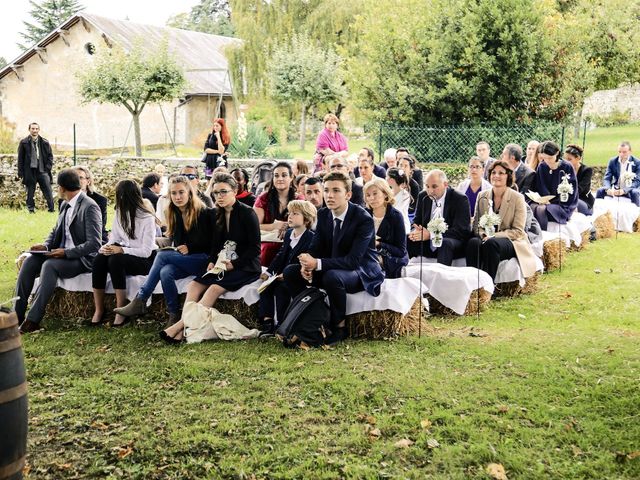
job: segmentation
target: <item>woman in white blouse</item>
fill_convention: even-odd
[[[409,216],[409,210],[412,200],[409,188],[408,178],[403,170],[396,167],[392,167],[387,170],[386,180],[394,194],[395,199],[395,203],[394,207],[401,212],[404,220],[405,229],[407,233],[411,230],[411,224]]]
[[[94,260],[92,274],[92,282],[95,310],[91,323],[93,326],[101,324],[104,318],[104,303],[107,274],[110,275],[116,298],[116,306],[121,307],[127,304],[126,289],[126,275],[147,275],[152,265],[155,254],[156,219],[152,211],[144,204],[139,186],[133,180],[124,180],[117,183],[116,190],[115,217],[108,243],[103,246]],[[113,326],[118,327],[126,324],[126,319],[120,315],[116,315]]]

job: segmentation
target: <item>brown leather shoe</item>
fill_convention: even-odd
[[[36,323],[31,321],[27,319],[21,324],[19,329],[21,334],[30,333],[37,331],[42,329],[42,328],[39,323]]]

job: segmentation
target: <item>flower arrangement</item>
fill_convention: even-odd
[[[427,225],[427,230],[430,232],[433,245],[436,249],[442,245],[444,231],[445,233],[448,228],[448,226],[443,217],[439,215],[435,215],[429,222]]]
[[[478,222],[479,227],[483,229],[486,235],[491,238],[495,235],[495,230],[501,223],[501,218],[498,214],[494,212],[493,207],[493,202],[489,199],[489,208],[488,212],[481,216]]]
[[[636,177],[636,173],[632,172],[633,171],[626,170],[622,175],[622,182],[626,188],[632,187],[631,186],[633,181]]]
[[[573,186],[569,182],[569,174],[564,173],[561,181],[557,188],[557,192],[560,196],[560,202],[567,202],[570,194],[573,194],[574,191]]]

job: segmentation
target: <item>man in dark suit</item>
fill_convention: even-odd
[[[53,155],[49,142],[39,135],[40,128],[38,124],[34,122],[29,125],[29,136],[21,140],[18,147],[18,176],[27,189],[27,197],[26,204],[30,213],[35,213],[35,204],[34,197],[36,185],[40,185],[41,190],[46,200],[49,212],[54,212],[54,205],[51,186],[52,179],[51,174],[53,162]]]
[[[631,147],[629,142],[625,141],[619,145],[618,151],[618,155],[609,161],[605,175],[603,179],[603,187],[597,190],[596,198],[603,198],[606,196],[627,196],[635,205],[640,206],[640,160],[631,154]],[[627,184],[625,184],[623,176],[625,172],[635,174],[632,180]]]
[[[40,329],[40,323],[44,315],[47,304],[56,287],[58,278],[71,278],[83,273],[91,271],[93,260],[101,245],[101,214],[98,205],[81,191],[77,169],[64,169],[58,175],[57,180],[59,196],[65,199],[55,226],[43,244],[33,245],[30,250],[34,253],[25,260],[18,275],[16,290],[16,296],[20,298],[15,302],[15,310],[21,324],[20,329],[21,333],[27,333]],[[40,284],[26,319],[25,315],[29,296],[32,290],[36,277],[40,277]]]
[[[501,159],[507,162],[510,167],[514,172],[514,180],[519,192],[524,195],[525,193],[534,189],[534,184],[536,176],[536,172],[522,162],[522,148],[516,144],[507,144],[503,150]]]
[[[148,174],[143,178],[141,192],[143,198],[149,200],[153,206],[154,210],[156,209],[159,196],[161,189],[161,176],[154,172]]]
[[[450,266],[455,258],[464,256],[466,245],[471,233],[470,228],[470,212],[469,203],[466,196],[449,187],[446,175],[443,171],[436,169],[429,172],[426,178],[426,191],[421,192],[418,198],[413,230],[409,235],[408,253],[410,257],[420,256],[422,244],[422,255],[431,258],[436,258],[438,263]],[[438,247],[434,246],[431,238],[431,234],[427,228],[429,222],[436,216],[442,216],[447,224],[447,229],[443,235],[442,245]]]
[[[329,340],[329,344],[344,340],[348,335],[345,321],[347,294],[365,290],[373,296],[379,295],[384,274],[377,259],[373,219],[364,209],[350,202],[352,181],[345,175],[339,172],[332,172],[324,178],[324,194],[327,207],[320,210],[318,214],[317,230],[308,252],[299,256],[300,265],[288,265],[284,271],[284,278],[293,298],[309,284],[325,289],[330,303],[332,335]]]
[[[352,180],[351,193],[350,202],[360,206],[364,207],[364,200],[363,187],[353,182],[354,178],[344,157],[336,155],[330,158],[329,163],[329,173],[338,172],[343,174]]]

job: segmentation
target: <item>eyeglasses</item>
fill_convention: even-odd
[[[182,175],[190,180],[197,179],[200,177],[196,174],[184,174]]]
[[[481,169],[484,167],[481,165],[469,165],[469,168],[472,169]]]
[[[215,197],[225,196],[231,192],[231,190],[223,190],[215,191],[215,190],[210,193]]]

